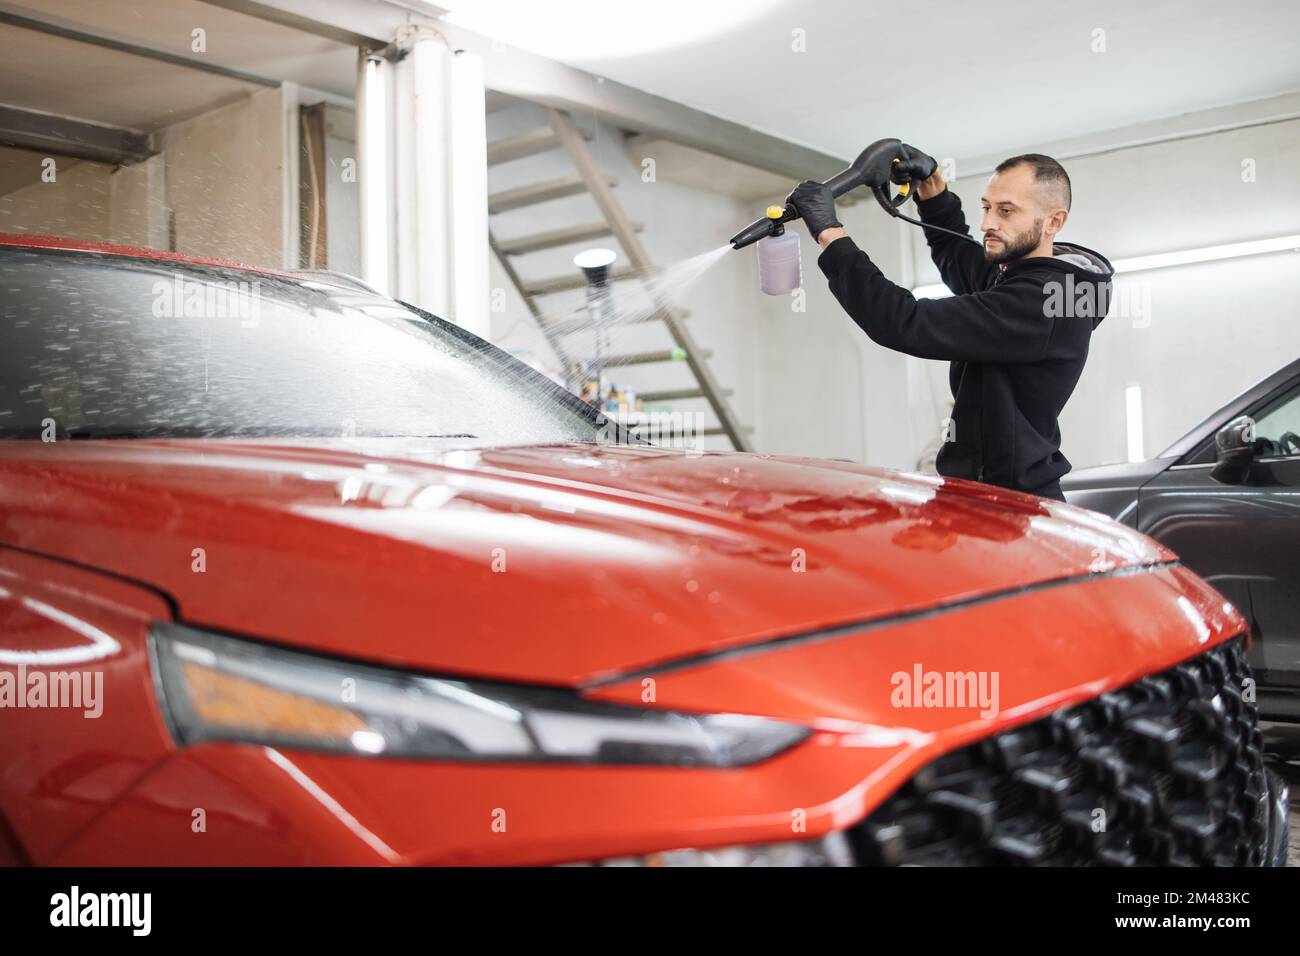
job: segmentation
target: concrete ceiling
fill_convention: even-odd
[[[31,16],[78,25],[84,31],[126,40],[188,57],[201,57],[191,50],[191,31],[201,27],[206,33],[207,57],[225,66],[273,78],[291,77],[297,82],[348,98],[353,97],[357,58],[356,48],[220,8],[197,0],[3,0],[0,9],[29,8]]]
[[[942,156],[965,157],[1023,147],[1218,105],[1246,101],[1300,88],[1300,58],[1293,55],[1300,26],[1300,4],[1290,0],[1180,0],[1173,2],[1025,0],[916,0],[908,4],[839,0],[659,0],[654,3],[607,3],[594,0],[438,0],[458,23],[610,78],[825,151],[849,157],[878,137],[896,135]],[[1105,52],[1093,52],[1094,30],[1104,30]],[[803,30],[806,52],[792,51],[795,30]],[[707,6],[707,18],[691,14]]]
[[[906,7],[874,0],[662,0],[647,4],[601,0],[438,0],[458,23],[633,86],[837,156],[851,157],[874,138],[896,134],[945,158],[1004,153],[1092,132],[1300,89],[1300,62],[1291,49],[1300,29],[1300,4],[1290,0],[1153,0],[1149,2],[1024,0],[917,0]],[[350,45],[195,0],[0,0],[1,10],[275,79],[287,79],[345,98],[353,93],[356,51]],[[240,81],[0,24],[0,100],[12,105],[136,129],[152,130],[221,104],[254,88]],[[427,7],[413,0],[373,0],[375,12]],[[191,30],[205,29],[208,53],[191,51]],[[1093,52],[1096,30],[1105,30],[1106,52]],[[795,31],[802,31],[805,52],[794,52]]]
[[[6,105],[136,130],[151,131],[212,108],[261,87],[68,39],[0,24],[0,87]]]
[[[9,105],[143,131],[151,131],[201,113],[263,86],[8,24],[0,24],[0,100]],[[38,19],[62,27],[274,79],[292,78],[317,89],[350,98],[354,92],[356,48],[229,11],[195,0],[1,0],[0,12]],[[192,51],[192,30],[205,30],[206,53]]]

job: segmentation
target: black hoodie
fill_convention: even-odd
[[[1053,257],[1024,258],[1000,267],[988,264],[978,243],[925,229],[933,260],[953,298],[917,300],[909,291],[890,282],[848,236],[833,241],[817,259],[838,302],[875,343],[907,354],[950,362],[949,382],[955,399],[952,419],[936,464],[940,474],[1060,497],[1057,481],[1072,467],[1060,451],[1058,417],[1083,371],[1091,333],[1107,313],[1114,269],[1104,257],[1080,246],[1056,243]],[[958,197],[948,190],[918,204],[922,220],[969,235]]]

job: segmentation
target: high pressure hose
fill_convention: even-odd
[[[896,210],[890,214],[904,221],[921,227],[927,229],[943,232],[971,242],[977,245],[981,245],[979,241],[972,236],[966,233],[961,233],[957,231],[909,217]]]

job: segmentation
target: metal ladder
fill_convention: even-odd
[[[549,125],[488,143],[488,165],[510,161],[554,149],[564,148],[576,170],[576,174],[490,194],[488,215],[585,192],[592,196],[601,214],[601,220],[503,241],[489,231],[490,247],[525,302],[534,319],[566,370],[574,366],[574,358],[565,343],[566,337],[588,327],[586,318],[547,319],[536,301],[540,296],[583,288],[587,282],[581,272],[535,282],[522,281],[510,257],[605,236],[614,236],[626,255],[628,265],[610,270],[610,282],[635,277],[649,280],[657,271],[636,234],[643,227],[630,221],[614,193],[615,180],[602,172],[586,142],[591,135],[579,130],[568,113],[544,106]],[[748,429],[742,427],[726,399],[729,392],[721,388],[705,361],[711,354],[698,348],[684,323],[687,314],[657,289],[652,293],[658,309],[647,313],[641,321],[662,321],[677,349],[614,355],[605,360],[606,367],[676,361],[684,351],[684,361],[696,383],[696,387],[639,392],[641,399],[648,402],[705,398],[720,426],[703,430],[703,435],[725,435],[737,451],[749,451]]]

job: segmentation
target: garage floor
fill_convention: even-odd
[[[1286,779],[1291,789],[1291,800],[1288,866],[1300,866],[1300,725],[1260,722],[1264,732],[1266,753],[1271,756],[1270,765]]]

